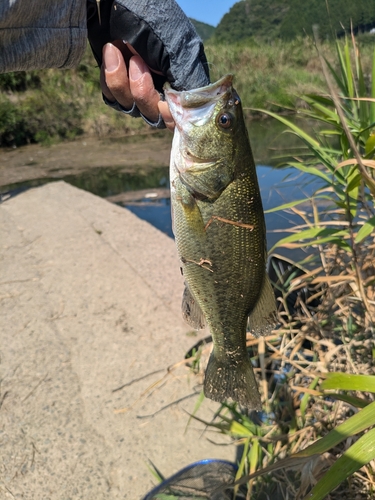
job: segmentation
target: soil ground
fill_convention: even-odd
[[[182,321],[180,307],[183,286],[174,241],[126,210],[98,197],[62,182],[53,182],[27,191],[0,204],[0,301],[1,307],[0,384],[0,499],[121,499],[137,500],[150,490],[155,481],[148,468],[150,460],[167,476],[194,461],[205,458],[235,459],[235,446],[217,446],[208,441],[202,425],[194,421],[186,426],[197,402],[201,380],[183,362],[185,354],[206,332],[197,335]],[[0,185],[10,184],[27,177],[60,173],[102,164],[98,153],[105,145],[70,143],[68,157],[65,143],[49,148],[33,147],[1,153]],[[151,135],[145,143],[143,155],[133,151],[131,144],[120,145],[110,161],[123,162],[124,169],[137,162],[147,165],[152,153],[153,161],[168,162],[169,145],[162,149]],[[218,405],[205,400],[198,416],[211,420]],[[210,433],[209,438],[222,444],[228,442],[224,437]]]
[[[0,148],[0,187],[28,180],[43,178],[62,178],[68,175],[75,175],[93,168],[104,167],[116,167],[123,171],[130,172],[141,169],[147,171],[158,166],[168,165],[172,135],[168,130],[149,134],[101,140],[89,137],[70,142],[64,142],[48,146],[36,144],[14,149]]]

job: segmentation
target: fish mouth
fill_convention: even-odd
[[[209,103],[215,102],[220,99],[220,97],[232,87],[233,78],[233,74],[227,74],[216,82],[207,86],[195,89],[178,92],[172,89],[169,83],[166,84],[164,88],[167,101],[170,104],[178,104],[185,108],[195,108],[203,106]]]
[[[169,84],[165,84],[165,96],[171,113],[176,125],[177,130],[182,133],[189,126],[200,126],[205,125],[210,118],[217,103],[226,95],[230,96],[233,92],[232,84],[233,78],[233,74],[227,74],[215,83],[200,88],[183,91],[176,91],[172,89]]]

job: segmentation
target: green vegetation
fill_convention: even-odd
[[[274,0],[266,2],[259,0],[242,0],[234,5],[217,26],[214,36],[218,41],[230,43],[252,37],[269,41],[279,38],[290,40],[306,34],[311,35],[313,26],[318,24],[320,37],[323,39],[341,36],[352,27],[355,33],[362,33],[370,31],[375,25],[375,2],[366,0],[328,0],[311,0],[305,3],[298,0]]]
[[[252,339],[248,342],[263,393],[264,411],[261,419],[242,413],[236,404],[223,404],[216,418],[206,425],[233,438],[242,449],[237,485],[248,483],[248,498],[298,498],[302,500],[373,499],[375,494],[375,372],[374,368],[375,262],[375,51],[370,74],[364,72],[359,51],[353,37],[351,50],[348,40],[343,46],[337,44],[337,70],[321,59],[330,93],[302,95],[305,106],[298,111],[301,116],[320,124],[316,133],[310,135],[282,116],[263,110],[287,126],[287,132],[299,137],[302,148],[298,157],[284,159],[278,168],[290,165],[323,181],[323,185],[311,198],[296,201],[275,209],[295,212],[301,219],[301,225],[290,229],[291,235],[279,241],[277,246],[305,248],[309,250],[301,266],[307,266],[306,274],[278,275],[280,328],[267,338]]]
[[[216,29],[214,35],[215,40],[220,42],[231,43],[253,37],[257,39],[260,37],[266,40],[274,40],[278,38],[280,34],[280,26],[289,9],[290,0],[270,0],[266,2],[259,0],[243,0],[234,4],[228,13],[224,15]]]
[[[311,35],[314,24],[319,26],[319,34],[322,39],[329,37],[342,36],[352,28],[355,33],[368,32],[371,28],[375,26],[375,2],[366,0],[357,0],[354,2],[350,0],[329,0],[326,4],[326,0],[318,0],[306,2],[301,9],[301,3],[297,0],[289,0],[290,7],[280,27],[280,36],[289,39],[293,38],[305,32]]]
[[[206,46],[213,81],[229,71],[236,75],[236,86],[244,104],[254,116],[266,115],[283,123],[287,131],[300,139],[302,147],[297,157],[281,158],[279,168],[289,165],[319,178],[324,184],[311,198],[299,200],[277,208],[298,215],[302,222],[277,244],[286,248],[303,247],[307,250],[305,261],[298,264],[306,270],[305,276],[278,276],[280,328],[264,339],[248,339],[263,399],[264,411],[260,418],[244,414],[235,404],[223,404],[209,427],[231,436],[241,451],[238,480],[248,484],[249,498],[276,498],[371,500],[375,495],[375,358],[374,335],[375,300],[375,60],[372,39],[369,35],[358,36],[357,40],[323,41],[318,51],[309,38],[297,38],[281,42],[280,37],[290,38],[319,11],[320,36],[331,32],[320,0],[309,3],[304,12],[292,11],[302,4],[293,0],[262,5],[258,0],[246,0],[232,7],[238,23],[229,39],[234,40],[244,26],[248,31],[229,44],[222,33],[229,33],[234,21],[219,29]],[[112,111],[100,103],[99,71],[88,51],[81,64],[72,71],[48,71],[0,75],[0,146],[72,138],[80,134],[122,134],[147,127],[141,120],[134,120]],[[341,16],[353,9],[349,17],[342,17],[344,27],[352,18],[358,30],[368,30],[374,23],[374,3],[364,2],[340,2]],[[283,110],[318,124],[315,134],[308,134],[285,116]],[[335,32],[341,31],[335,16],[338,3],[331,1],[329,5]],[[290,297],[298,294],[294,309],[288,305]],[[255,21],[246,22],[249,4]],[[250,31],[263,23],[259,34]]]
[[[72,139],[83,134],[95,135],[102,137],[111,134],[125,134],[132,131],[146,128],[140,120],[134,120],[108,109],[101,100],[101,94],[99,82],[99,70],[89,48],[79,66],[71,70],[61,70],[53,69],[37,71],[0,74],[0,146],[20,145],[35,142],[41,142],[45,144],[64,139]]]
[[[212,26],[206,23],[201,22],[194,19],[190,19],[190,20],[194,26],[198,34],[204,42],[208,39],[213,35],[215,31],[215,27]]]
[[[335,44],[335,61],[329,43],[318,47],[318,58],[328,91],[302,94],[295,110],[300,117],[316,123],[316,132],[309,134],[285,117],[265,109],[259,110],[286,126],[285,132],[297,136],[301,145],[298,156],[279,159],[279,167],[292,166],[298,171],[320,178],[322,185],[311,198],[297,200],[272,210],[290,212],[301,217],[301,225],[284,230],[292,234],[278,242],[277,247],[306,248],[306,258],[288,273],[283,273],[274,263],[274,284],[279,292],[278,298],[280,327],[265,338],[249,338],[248,344],[263,400],[263,413],[244,413],[236,403],[223,403],[210,422],[199,419],[199,408],[203,402],[203,394],[198,398],[192,417],[201,421],[211,430],[230,436],[238,449],[238,474],[233,489],[233,498],[264,500],[271,498],[286,498],[304,500],[372,500],[375,496],[375,341],[374,333],[375,299],[375,51],[360,51],[353,36],[351,41]],[[202,360],[209,356],[209,346],[202,346],[191,360],[193,370],[204,368]],[[246,484],[247,495],[235,493]]]
[[[335,46],[331,36],[341,35],[352,26],[363,48],[363,65],[365,73],[369,65],[369,56],[375,37],[367,33],[375,24],[375,0],[329,0],[312,0],[303,4],[296,0],[274,0],[267,2],[260,0],[242,0],[234,5],[221,21],[217,28],[192,20],[203,40],[207,40],[206,50],[213,81],[231,71],[236,75],[236,86],[245,106],[255,108],[261,107],[278,113],[284,107],[295,108],[298,104],[298,95],[326,91],[326,86],[319,68],[318,58],[312,42],[304,35],[311,34],[313,24],[319,25],[319,36],[326,41],[324,51],[329,61],[334,63]],[[63,139],[72,139],[81,134],[88,134],[102,136],[128,133],[148,128],[141,120],[135,120],[113,111],[100,102],[99,70],[88,48],[83,60],[74,70],[51,70],[14,73],[0,75],[0,146],[20,145],[32,142],[48,143]]]
[[[258,44],[251,40],[247,40],[234,44],[230,44],[209,42],[206,47],[207,56],[210,66],[212,82],[227,73],[233,73],[235,77],[235,86],[241,98],[245,108],[252,108],[261,107],[277,112],[286,107],[293,107],[297,105],[298,97],[301,93],[325,90],[325,84],[320,72],[317,54],[311,42],[307,39],[297,39],[286,44],[277,40],[268,44]],[[329,45],[328,50],[332,58],[334,53],[334,45]]]
[[[149,129],[142,120],[130,118],[109,108],[102,103],[99,82],[99,70],[88,48],[84,58],[77,68],[70,70],[50,70],[15,73],[0,75],[0,146],[20,145],[32,142],[50,143],[62,139],[72,139],[82,134],[94,135],[101,137],[108,135],[121,135]],[[326,91],[326,85],[321,74],[318,56],[314,47],[309,39],[297,39],[289,42],[276,41],[266,44],[246,40],[240,43],[228,45],[209,41],[206,48],[212,79],[215,80],[229,72],[235,73],[235,84],[245,108],[264,108],[274,112],[281,112],[286,106],[292,109],[300,103],[299,95],[314,92]],[[366,43],[363,52],[364,72],[369,73],[372,47]],[[335,65],[335,44],[325,43],[324,49],[329,60]]]

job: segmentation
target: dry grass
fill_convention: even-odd
[[[320,248],[319,258],[320,264],[304,276],[293,280],[287,292],[278,299],[280,326],[266,338],[248,337],[248,344],[262,396],[264,412],[260,417],[253,413],[249,415],[240,411],[235,404],[224,404],[212,422],[206,423],[223,433],[231,435],[241,454],[245,448],[246,458],[242,454],[243,466],[242,475],[259,471],[306,448],[357,412],[357,407],[332,397],[323,397],[319,387],[319,382],[327,372],[340,372],[357,374],[375,374],[373,353],[375,344],[372,319],[375,315],[375,239],[362,248],[359,257],[363,273],[367,302],[372,310],[367,314],[356,283],[356,277],[350,265],[346,252],[334,246]],[[253,494],[256,499],[301,499],[340,455],[362,435],[347,438],[328,452],[314,457],[307,462],[300,459],[290,465],[287,470],[276,471],[269,475],[261,476],[251,481],[248,495]],[[372,461],[357,472],[326,498],[333,500],[350,500],[373,499],[375,492],[375,462]],[[364,405],[375,401],[375,394],[350,392],[350,396],[358,398]],[[206,346],[200,353],[201,362],[208,357],[210,346]],[[293,295],[293,312],[288,305],[288,295]],[[249,450],[256,448],[252,460]],[[204,361],[199,365],[203,376]],[[294,302],[296,289],[299,293]]]

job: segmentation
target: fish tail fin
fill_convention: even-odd
[[[260,396],[252,367],[249,359],[245,354],[241,360],[226,357],[220,361],[213,350],[210,357],[205,375],[204,388],[204,393],[206,397],[221,403],[230,398],[249,410],[261,410],[262,408]]]
[[[248,319],[248,329],[254,336],[258,337],[261,335],[267,335],[276,325],[278,323],[276,311],[276,304],[275,297],[271,283],[267,275],[266,274],[259,298],[254,308],[251,312]]]

